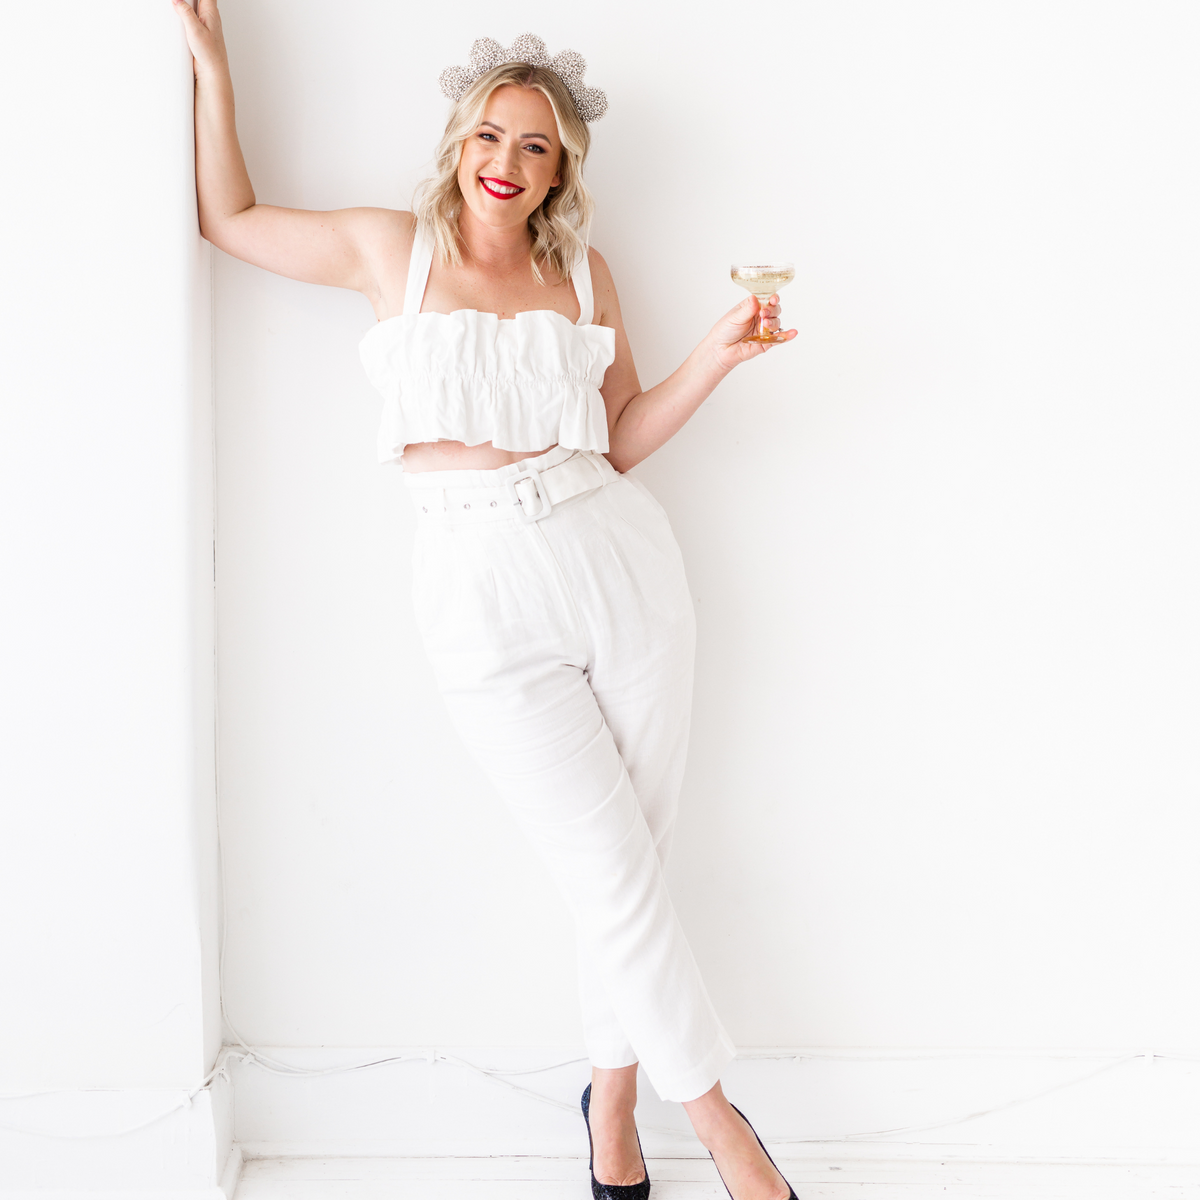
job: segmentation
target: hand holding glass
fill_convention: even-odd
[[[741,341],[755,343],[780,343],[787,340],[785,333],[768,329],[769,320],[764,314],[763,309],[771,297],[794,279],[795,273],[794,264],[786,262],[764,264],[732,264],[730,273],[732,280],[755,295],[761,307],[753,331]]]

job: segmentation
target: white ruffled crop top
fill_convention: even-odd
[[[502,450],[534,452],[555,444],[570,449],[608,451],[608,431],[604,402],[599,390],[607,368],[615,359],[615,330],[592,324],[594,305],[590,268],[586,253],[570,275],[581,310],[577,324],[553,310],[524,311],[511,320],[467,308],[448,314],[420,312],[433,258],[433,245],[419,236],[412,251],[402,314],[380,321],[360,342],[360,356],[368,376],[385,400],[378,440],[378,456],[381,463],[400,463],[405,445],[447,439],[471,446],[487,442]]]

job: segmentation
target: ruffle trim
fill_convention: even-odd
[[[557,444],[573,450],[608,451],[607,418],[600,385],[615,356],[615,331],[596,325],[576,326],[560,314],[547,310],[530,311],[503,322],[494,314],[461,309],[453,314],[403,315],[378,324],[363,340],[359,351],[368,375],[385,400],[378,438],[379,461],[399,462],[405,445],[446,439],[472,445],[490,442],[498,449],[530,453]]]
[[[473,381],[428,380],[414,390],[419,396],[419,403],[404,405],[399,394],[385,402],[376,446],[380,463],[400,463],[405,445],[442,440],[458,441],[470,446],[489,442],[499,449],[516,452],[535,452],[555,444],[574,450],[590,450],[603,453],[609,449],[607,415],[600,389],[586,380],[539,381],[536,387],[525,381]]]

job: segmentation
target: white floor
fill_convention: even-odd
[[[1073,1200],[1200,1200],[1200,1178],[1195,1167],[1159,1166],[1052,1166],[1025,1164],[875,1162],[850,1166],[810,1160],[778,1163],[802,1200],[850,1200],[854,1198],[915,1200]],[[511,1200],[590,1200],[586,1159],[494,1158],[323,1158],[255,1159],[247,1161],[234,1200]],[[651,1159],[648,1164],[655,1200],[729,1200],[710,1161],[695,1159]]]

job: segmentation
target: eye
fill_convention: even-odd
[[[480,138],[489,139],[493,141],[498,141],[493,134],[483,131],[479,133]]]
[[[523,148],[535,151],[540,155],[545,154],[546,150],[544,147],[536,143],[530,143]]]

